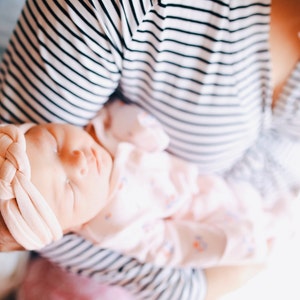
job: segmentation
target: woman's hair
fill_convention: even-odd
[[[19,126],[11,125],[0,125],[0,209],[3,220],[9,231],[18,244],[29,250],[37,250],[41,248],[62,236],[62,230],[58,221],[52,210],[31,181],[31,170],[29,160],[26,151],[26,144],[25,133],[35,124],[24,124]]]

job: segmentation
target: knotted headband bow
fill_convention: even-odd
[[[44,198],[32,183],[30,179],[31,175],[31,170],[29,160],[26,151],[26,147],[25,132],[34,125],[32,124],[25,124],[20,126],[8,125],[0,125],[0,208],[3,219],[10,232],[16,241],[26,249],[31,250],[37,250],[58,239],[62,236],[62,229],[54,213]]]

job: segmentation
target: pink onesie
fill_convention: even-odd
[[[173,156],[164,151],[168,144],[168,137],[158,122],[144,111],[136,106],[123,104],[117,100],[103,109],[87,130],[94,128],[97,137],[114,157],[114,163],[111,180],[110,198],[105,208],[92,220],[83,226],[80,234],[105,248],[117,250],[144,262],[150,262],[161,266],[206,267],[258,262],[264,260],[268,252],[268,240],[274,237],[272,227],[272,219],[281,217],[263,209],[261,198],[250,185],[240,182],[235,185],[227,183],[219,177],[199,175],[197,167]]]

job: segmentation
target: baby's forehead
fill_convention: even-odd
[[[50,130],[48,131],[53,132],[59,132],[72,133],[81,134],[85,134],[85,132],[83,129],[83,128],[70,124],[64,123],[46,123],[44,124],[40,124],[35,126],[42,129]]]
[[[25,137],[27,148],[31,145],[35,145],[39,147],[42,146],[46,146],[44,144],[45,142],[47,144],[48,139],[51,137],[49,132],[48,131],[46,126],[42,125],[36,125],[32,127],[25,133]],[[40,148],[42,149],[44,147]]]

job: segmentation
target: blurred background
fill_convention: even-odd
[[[2,56],[4,50],[7,43],[9,39],[9,37],[14,27],[17,17],[18,16],[25,1],[26,0],[0,0],[0,56]]]

